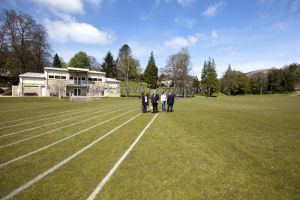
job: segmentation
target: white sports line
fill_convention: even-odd
[[[5,110],[0,111],[1,112],[5,112],[18,111],[22,110],[33,109],[47,107],[54,107],[63,106],[61,105],[48,105],[46,106],[34,106],[21,109],[17,108]]]
[[[86,107],[84,108],[74,109],[66,111],[59,112],[55,113],[51,113],[37,116],[29,117],[18,119],[8,121],[0,122],[0,125],[3,124],[14,122],[25,120],[30,119],[38,118],[46,116],[55,115],[62,113],[65,113],[74,111],[83,109],[87,108],[91,108],[90,107]]]
[[[38,118],[52,115],[56,115],[57,116],[58,114],[71,112],[75,111],[80,110],[91,108],[95,108],[96,107],[87,106],[87,107],[76,109],[74,109],[66,111],[59,112],[46,114],[41,115],[37,116],[29,117],[18,119],[8,121],[0,122],[0,125],[8,123],[20,121],[30,119]],[[124,104],[115,104],[118,105],[126,105]],[[108,106],[103,106],[106,107]]]
[[[65,116],[67,115],[71,115],[80,113],[85,112],[96,109],[94,108],[90,108],[92,109],[88,109],[76,112],[68,113],[60,115],[58,115],[51,117],[41,119],[35,120],[28,122],[21,123],[19,124],[11,125],[3,127],[0,127],[0,130],[3,129],[14,127],[24,125],[29,124],[40,121],[52,119],[59,117]],[[100,108],[105,108],[110,106],[105,106],[107,107],[102,107]],[[1,137],[2,137],[6,135],[1,135],[3,136],[0,136]]]
[[[7,144],[0,146],[0,149],[10,146],[26,141],[42,136],[58,130],[63,129],[67,127],[82,123],[98,117],[101,116],[108,114],[109,114],[120,111],[121,110],[123,109],[120,109],[118,110],[106,113],[99,115],[94,116],[81,121],[69,124],[55,129],[53,129],[49,131],[36,135],[20,140]],[[93,114],[95,114],[101,112],[111,110],[109,109],[105,109],[107,110],[103,110],[92,113]],[[79,117],[85,116],[83,115]]]
[[[102,140],[114,132],[118,129],[122,127],[142,114],[143,113],[140,113],[133,117],[128,120],[100,137],[89,144],[75,153],[70,156],[64,160],[55,165],[44,172],[40,174],[28,182],[7,194],[7,195],[1,198],[1,200],[6,200],[10,199],[16,195],[20,192],[26,189],[31,186],[45,177],[58,169],[75,158],[82,153],[90,148],[98,142]]]
[[[93,200],[101,190],[106,183],[118,168],[120,165],[128,155],[137,143],[156,118],[159,115],[157,114],[156,114],[136,139],[126,151],[109,172],[102,180],[92,193],[90,195],[87,199],[88,200]]]
[[[129,113],[133,111],[129,111],[122,114],[121,114],[97,124],[85,129],[75,133],[62,139],[45,146],[33,151],[18,157],[0,164],[0,168],[1,168],[7,165],[12,163],[30,156],[44,150],[49,148],[60,143],[76,136],[91,129],[101,125],[117,118],[124,115]]]

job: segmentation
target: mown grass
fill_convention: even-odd
[[[267,95],[265,96],[246,96],[234,97],[220,96],[216,98],[199,97],[186,99],[177,99],[175,105],[173,113],[160,113],[140,141],[100,192],[96,199],[300,199],[300,96],[278,95]],[[15,199],[86,199],[135,139],[154,115],[149,113],[140,116],[97,144],[56,171],[17,195]],[[92,107],[96,109],[106,106],[116,109],[117,105],[123,104],[128,105],[132,104],[137,106],[132,112],[79,135],[69,140],[36,154],[6,166],[0,169],[0,196],[4,196],[10,191],[25,183],[125,121],[139,113],[139,101],[132,99],[103,99],[99,101],[87,102],[75,102],[47,100],[32,97],[31,101],[12,100],[9,102],[0,100],[0,107],[4,109],[10,104],[9,110],[19,106],[46,105],[55,105],[59,107],[47,107],[34,110],[29,109],[26,114],[7,111],[0,114],[1,122],[14,118],[28,117],[43,113],[49,113],[71,109]],[[1,162],[11,159],[25,152],[29,152],[110,118],[118,114],[109,114],[85,123],[63,129],[57,132],[0,150]],[[0,144],[4,144],[18,139],[37,134],[70,123],[77,122],[81,119],[76,118],[67,122],[12,136],[8,139],[0,138]],[[46,122],[41,122],[37,124],[29,124],[23,127],[30,128]],[[130,110],[129,106],[122,106],[124,112]],[[49,122],[64,118],[59,116]],[[13,131],[13,127],[6,132]]]

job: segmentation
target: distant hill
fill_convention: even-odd
[[[267,74],[273,69],[275,68],[271,68],[269,69],[263,69],[252,71],[246,73],[247,76],[251,76],[258,73],[262,73]]]

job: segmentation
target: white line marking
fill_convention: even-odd
[[[5,137],[19,133],[20,133],[24,132],[29,131],[43,127],[55,124],[65,121],[73,119],[84,116],[82,115],[74,117],[73,116],[69,118],[65,119],[50,123],[39,126],[38,126],[31,128],[25,129],[18,131],[12,132],[4,135],[0,135],[0,138]],[[95,110],[95,108],[90,108],[92,109],[85,110],[78,112],[70,113],[58,116],[51,117],[49,118],[41,119],[30,122],[23,123],[18,125],[14,125],[5,127],[3,128],[8,128],[16,126],[20,126],[26,124],[30,124],[34,122],[41,121],[47,119],[51,119],[59,117],[66,115],[72,115],[80,113],[87,112],[91,110]],[[106,108],[112,106],[105,106],[107,107],[98,108],[101,109]],[[2,128],[0,128],[0,129],[4,129]],[[90,114],[92,113],[87,113]]]
[[[122,127],[142,114],[142,113],[139,114],[131,118],[125,122],[108,132],[104,135],[95,140],[91,143],[78,151],[70,156],[64,160],[55,165],[44,172],[40,174],[28,182],[22,185],[16,189],[12,191],[5,196],[0,199],[2,200],[7,200],[13,197],[19,193],[20,192],[26,189],[42,179],[48,175],[52,173],[70,161],[75,158],[82,153],[90,148],[98,142],[102,140],[114,132],[118,129]]]
[[[20,140],[7,144],[0,146],[0,149],[10,146],[26,141],[42,136],[61,129],[81,123],[85,122],[103,115],[109,114],[120,111],[121,109],[114,111],[91,117],[81,121],[69,124],[65,126],[60,127],[46,132],[36,135]],[[107,111],[111,109],[107,109],[105,110],[101,110],[96,112],[83,115],[79,116],[82,117],[91,114],[95,114],[101,112]]]
[[[1,168],[7,165],[22,159],[30,156],[44,150],[60,143],[76,136],[91,129],[101,125],[117,118],[126,114],[133,111],[129,111],[122,114],[121,114],[109,119],[95,125],[91,126],[90,127],[83,130],[75,133],[62,139],[52,143],[43,147],[28,153],[13,159],[0,164],[0,168]]]
[[[4,110],[0,111],[1,112],[6,112],[17,111],[29,109],[43,108],[46,107],[52,107],[63,106],[61,105],[49,105],[45,106],[34,106],[21,109],[18,108],[14,109]]]
[[[5,127],[1,127],[0,130],[13,127],[29,124],[40,121],[52,119],[59,117],[62,117],[63,116],[76,114],[89,111],[92,110],[96,109],[93,107],[94,108],[84,110],[77,112],[67,113],[62,115],[50,117],[42,119],[40,119],[28,122],[20,123],[21,124],[10,125]],[[6,135],[1,135],[0,137],[2,137],[7,136],[12,134],[8,134]],[[20,132],[24,132],[23,130],[21,131],[17,131],[19,132],[11,133],[14,134]],[[100,108],[105,108],[110,106],[105,106],[107,107],[102,107]],[[29,130],[33,130],[31,129],[26,129]]]
[[[118,168],[120,165],[128,155],[137,143],[156,118],[159,115],[157,114],[156,114],[144,129],[136,139],[126,151],[113,167],[109,172],[102,180],[92,193],[90,195],[87,199],[88,200],[93,200],[101,190],[106,183]]]
[[[59,115],[57,114],[72,112],[77,110],[81,110],[89,108],[93,108],[90,106],[85,106],[87,107],[76,109],[69,108],[73,110],[59,112],[55,113],[51,113],[37,116],[24,118],[13,120],[8,121],[0,122],[0,125],[8,123],[20,121],[30,119],[38,118],[52,115]],[[118,102],[119,103],[115,105],[123,105],[125,104],[121,104]]]
[[[83,108],[68,110],[69,111],[64,111],[55,113],[51,113],[37,116],[24,118],[13,120],[1,122],[0,125],[8,123],[20,121],[30,119],[38,118],[52,115],[56,115],[58,114],[72,112],[77,110],[81,110],[87,108],[91,108],[90,106],[88,107]]]

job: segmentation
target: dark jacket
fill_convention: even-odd
[[[159,99],[159,95],[157,94],[154,95],[154,93],[151,97],[151,103],[158,103]]]
[[[170,104],[174,104],[175,98],[176,97],[172,94],[168,96],[167,99],[167,103]]]

